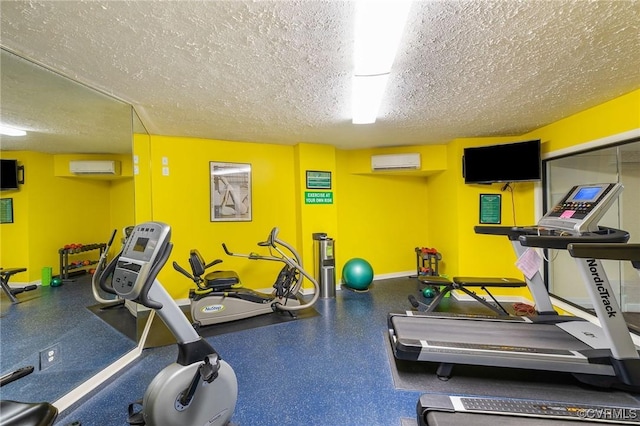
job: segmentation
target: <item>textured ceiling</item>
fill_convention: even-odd
[[[353,125],[350,120],[354,2],[344,1],[1,1],[1,45],[134,106],[148,132],[155,134],[290,144],[302,142],[329,144],[346,149],[383,146],[445,143],[456,137],[518,135],[640,88],[640,1],[457,1],[414,1],[377,123],[369,125]],[[3,139],[3,149],[11,142]]]

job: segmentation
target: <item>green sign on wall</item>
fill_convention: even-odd
[[[307,170],[306,173],[306,185],[307,189],[331,189],[331,172],[325,171],[315,171]]]
[[[501,194],[480,194],[480,205],[479,209],[480,215],[480,224],[501,224]]]
[[[333,193],[330,191],[323,191],[319,192],[305,191],[305,204],[333,204]]]

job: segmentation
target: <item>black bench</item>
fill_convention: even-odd
[[[8,283],[11,277],[12,276],[18,273],[25,272],[28,268],[12,268],[8,269],[0,268],[0,286],[10,299],[13,305],[19,303],[19,300],[14,296],[16,295],[28,291],[34,290],[38,287],[35,285],[30,285],[22,287],[16,288],[11,288]]]
[[[418,280],[425,285],[440,287],[440,291],[430,304],[426,305],[424,312],[431,312],[435,310],[442,299],[454,290],[460,290],[479,302],[499,315],[509,315],[508,311],[501,305],[488,289],[488,287],[505,287],[514,288],[527,286],[525,282],[521,280],[513,278],[493,277],[454,277],[452,281],[447,278],[439,276],[419,276]],[[489,303],[486,299],[467,289],[467,287],[478,287],[485,291],[495,304]]]

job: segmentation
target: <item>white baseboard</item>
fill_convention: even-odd
[[[414,276],[415,276],[417,271],[413,270],[411,271],[406,271],[391,273],[384,274],[374,275],[374,281],[378,280],[396,278],[409,277],[413,275]]]

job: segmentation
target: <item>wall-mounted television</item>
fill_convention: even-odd
[[[463,177],[466,184],[482,184],[530,181],[537,181],[541,179],[542,168],[541,159],[541,140],[530,140],[526,141],[486,146],[465,148],[463,156]]]
[[[19,181],[18,176],[18,170],[19,168],[17,160],[13,159],[0,159],[0,190],[13,190],[18,189],[18,185]]]

